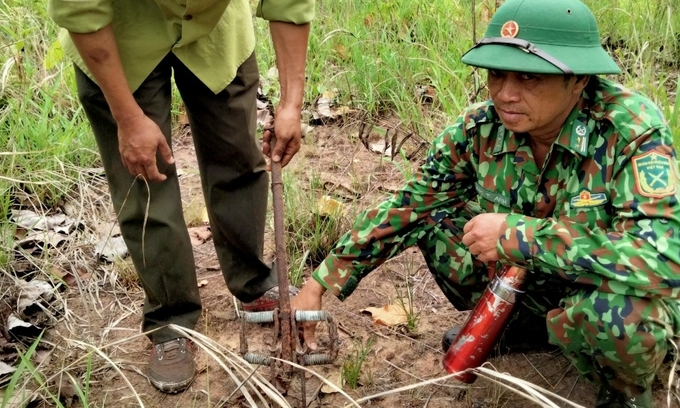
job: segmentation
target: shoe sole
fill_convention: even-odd
[[[149,378],[152,385],[160,391],[166,393],[171,394],[175,394],[184,391],[190,385],[194,378],[193,377],[189,379],[182,382],[173,383],[156,380]]]

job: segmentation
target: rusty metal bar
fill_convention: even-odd
[[[289,285],[289,281],[287,273],[287,258],[284,232],[285,232],[284,216],[283,187],[281,164],[276,162],[271,162],[272,189],[273,201],[275,245],[276,253],[276,270],[278,279],[279,293],[279,317],[281,324],[281,328],[282,358],[289,361],[294,361],[292,334],[293,330],[293,322],[290,304]],[[284,371],[290,372],[290,365],[284,365],[289,368]]]

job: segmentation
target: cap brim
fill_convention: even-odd
[[[485,44],[469,50],[462,58],[462,63],[482,68],[542,74],[562,74],[565,73],[554,65],[535,55],[512,46],[493,44]],[[569,67],[577,75],[618,74],[622,71],[615,62],[601,46],[593,47],[579,47],[553,46],[541,44],[535,44],[538,48],[556,58]]]

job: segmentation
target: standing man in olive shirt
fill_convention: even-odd
[[[253,302],[277,285],[276,274],[262,261],[268,182],[263,152],[285,167],[300,147],[301,130],[300,125],[309,24],[314,15],[314,0],[259,0],[256,15],[270,21],[270,32],[276,53],[280,84],[280,98],[275,120],[276,144],[271,144],[273,133],[265,131],[262,148],[256,142],[256,99],[259,77],[254,51],[255,39],[249,0],[49,0],[49,14],[63,30],[61,40],[66,53],[74,60],[78,94],[95,134],[121,230],[146,293],[142,330],[154,330],[149,336],[154,345],[149,365],[149,380],[163,392],[179,392],[191,384],[195,371],[191,347],[183,337],[164,326],[172,323],[193,329],[201,312],[192,248],[183,216],[178,180],[171,148],[171,80],[172,76],[185,105],[194,141],[216,251],[229,289],[242,302]]]

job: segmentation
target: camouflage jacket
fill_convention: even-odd
[[[594,86],[583,92],[582,100],[569,116],[548,155],[542,169],[537,166],[525,136],[508,131],[502,125],[491,101],[471,106],[456,121],[434,140],[425,163],[400,191],[389,199],[359,215],[353,229],[343,236],[312,276],[341,299],[350,294],[361,278],[395,254],[395,236],[417,227],[418,223],[438,208],[460,208],[471,200],[477,201],[485,212],[508,213],[507,226],[497,245],[501,262],[523,266],[535,273],[547,274],[585,285],[593,285],[602,291],[643,297],[656,296],[678,298],[680,294],[680,213],[676,154],[672,146],[672,135],[658,108],[649,100],[605,79],[594,78]]]

